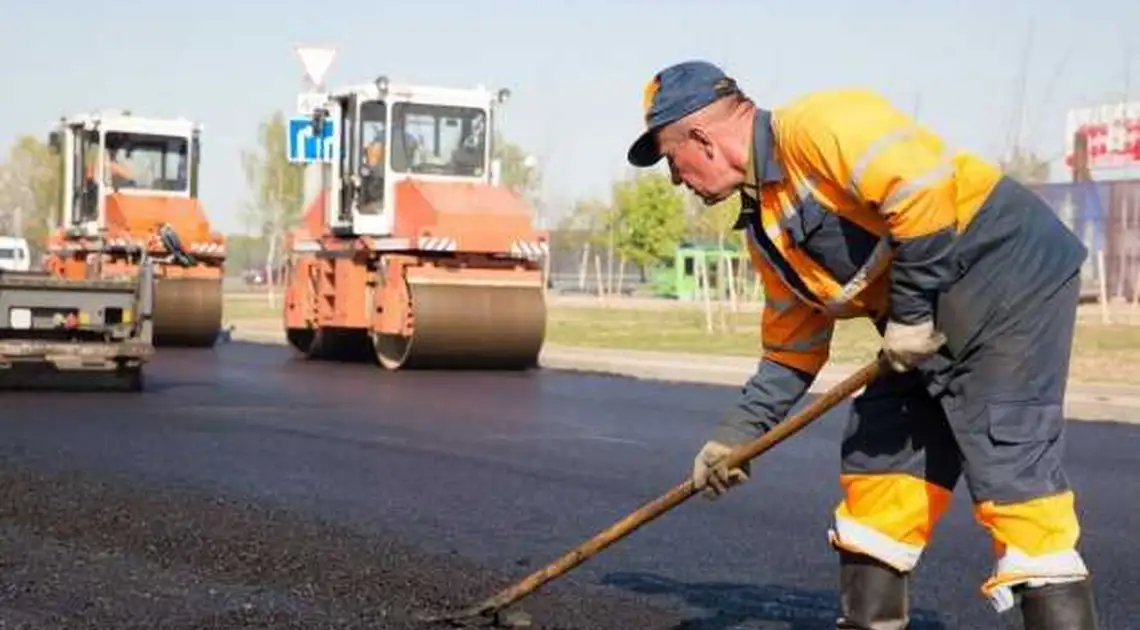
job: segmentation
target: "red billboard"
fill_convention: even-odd
[[[1079,131],[1088,138],[1089,166],[1091,171],[1127,168],[1140,166],[1140,100],[1116,104],[1074,109],[1068,112],[1066,123],[1066,144],[1065,163],[1071,167],[1075,136]]]

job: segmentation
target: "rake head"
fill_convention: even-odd
[[[500,609],[481,607],[473,607],[456,612],[431,615],[425,614],[417,614],[416,619],[421,622],[456,628],[520,628],[529,627],[533,624],[530,615],[521,611],[504,611]]]

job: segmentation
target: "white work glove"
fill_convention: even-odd
[[[706,499],[714,499],[725,493],[731,487],[747,481],[750,473],[750,466],[747,461],[739,468],[728,471],[722,466],[717,465],[719,461],[731,452],[732,447],[715,441],[708,441],[696,456],[694,463],[692,479],[696,488],[700,490]]]
[[[912,369],[918,364],[933,356],[946,341],[945,336],[934,329],[933,321],[912,325],[908,325],[889,321],[884,331],[882,350],[890,365],[896,372],[906,372]]]

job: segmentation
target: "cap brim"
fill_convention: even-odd
[[[633,143],[628,150],[627,159],[630,164],[636,167],[650,167],[657,163],[662,157],[658,150],[655,128],[651,128],[639,136]]]

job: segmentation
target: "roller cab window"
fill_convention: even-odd
[[[485,109],[417,103],[399,103],[393,106],[391,145],[389,150],[391,167],[394,173],[483,178],[486,172],[487,123]]]
[[[368,214],[376,213],[382,208],[385,185],[385,162],[388,151],[387,110],[385,101],[374,100],[361,103],[359,107],[359,116],[358,137],[355,146],[360,147],[359,171],[361,184],[359,200],[359,211]],[[346,132],[351,128],[346,125]]]
[[[99,165],[100,145],[100,134],[96,131],[85,131],[75,128],[77,148],[71,157],[73,170],[72,174],[73,196],[71,200],[73,211],[73,220],[80,223],[98,220],[99,180],[94,176]],[[110,179],[104,176],[105,181]]]
[[[104,185],[113,191],[126,190],[139,190],[184,193],[189,189],[189,143],[186,137],[133,133],[107,132],[104,138],[104,151],[102,168]]]

